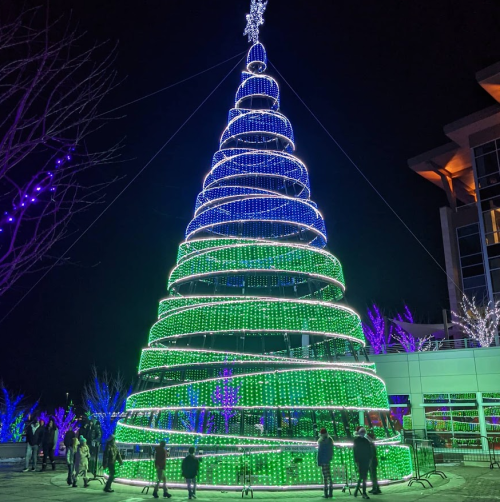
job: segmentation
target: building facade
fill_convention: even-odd
[[[477,73],[476,78],[480,86],[489,93],[495,101],[493,105],[445,126],[443,131],[450,141],[442,146],[409,159],[408,164],[413,171],[445,190],[449,205],[440,209],[441,223],[451,311],[458,311],[462,291],[470,298],[475,297],[477,302],[500,301],[500,73],[500,62]]]
[[[376,363],[377,372],[386,382],[391,408],[391,418],[398,426],[408,430],[421,431],[439,447],[488,450],[488,446],[498,449],[500,445],[500,347],[472,348],[407,353],[403,352],[370,356],[370,360]]]

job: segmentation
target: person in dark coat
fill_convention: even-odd
[[[320,431],[320,437],[318,441],[318,465],[322,470],[322,474],[324,482],[324,498],[333,498],[333,486],[330,463],[331,463],[333,456],[333,440],[329,435],[326,428],[322,428]]]
[[[373,453],[372,446],[369,440],[365,437],[366,433],[365,428],[361,427],[358,431],[357,435],[354,439],[354,445],[353,450],[354,460],[357,466],[359,475],[357,486],[354,495],[356,498],[359,492],[362,483],[362,495],[363,499],[370,499],[366,492],[366,483]]]
[[[189,499],[196,499],[196,478],[198,474],[199,468],[199,459],[195,457],[195,447],[190,447],[188,451],[190,453],[182,460],[182,475],[186,481],[189,497]]]
[[[168,453],[165,448],[166,443],[163,439],[159,445],[155,447],[155,467],[157,475],[157,482],[153,494],[153,498],[159,498],[158,493],[160,482],[163,482],[163,494],[164,498],[170,498],[171,496],[166,485],[166,476],[165,472],[166,468],[166,460]]]
[[[47,459],[50,459],[52,467],[52,470],[55,470],[55,466],[54,455],[55,450],[58,439],[58,429],[53,418],[51,417],[45,430],[42,447],[43,449],[43,454],[42,471],[45,471],[47,464]]]
[[[370,465],[370,478],[372,482],[372,490],[369,491],[369,493],[376,494],[382,494],[378,483],[377,472],[378,463],[377,452],[377,448],[375,443],[376,439],[375,435],[371,432],[366,435],[370,441],[372,449],[372,459]]]
[[[38,458],[38,452],[43,440],[43,436],[45,429],[43,420],[39,421],[36,417],[26,428],[26,440],[27,446],[26,453],[25,468],[23,472],[29,471],[30,460],[32,463],[31,471],[35,471]]]
[[[112,435],[106,444],[105,450],[103,456],[103,467],[109,471],[109,476],[105,486],[104,491],[110,493],[115,491],[110,488],[115,477],[116,467],[117,460],[121,466],[123,462],[120,453],[115,442],[115,436]]]

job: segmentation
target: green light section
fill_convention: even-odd
[[[285,332],[306,333],[319,333],[331,336],[354,338],[360,341],[364,345],[365,341],[360,319],[358,315],[337,305],[324,303],[315,303],[303,301],[288,301],[276,299],[267,299],[257,300],[244,297],[236,302],[227,302],[215,305],[203,305],[168,314],[158,321],[151,329],[149,339],[150,344],[156,341],[180,335],[199,334],[229,333],[237,331],[243,331],[266,332],[266,335],[272,335],[273,331],[281,334]]]
[[[307,275],[327,281],[338,283],[335,299],[339,299],[343,296],[344,279],[340,262],[332,255],[316,248],[297,247],[273,243],[245,244],[227,245],[221,248],[214,249],[206,248],[184,260],[172,271],[169,281],[169,288],[176,282],[184,278],[188,280],[193,276],[227,272],[260,270],[275,271],[273,270]],[[262,287],[267,287],[267,278],[262,276]],[[251,282],[254,278],[248,277],[247,282]]]
[[[165,299],[160,302],[158,312],[158,317],[160,318],[164,317],[166,313],[171,313],[177,310],[204,304],[216,303],[228,301],[236,301],[244,299],[242,296],[206,296],[184,297],[176,296],[174,297],[170,297]],[[252,297],[253,299],[257,299],[257,297]]]
[[[195,393],[199,396],[197,407],[214,407],[213,396],[224,382],[230,381],[233,388],[239,387],[238,408],[247,407],[288,407],[296,409],[303,407],[332,408],[388,409],[388,399],[384,383],[368,372],[361,372],[348,368],[322,369],[310,368],[306,370],[296,369],[233,377],[228,379],[220,378],[185,384],[152,389],[131,395],[128,399],[126,409],[131,410],[138,408],[161,408],[178,407],[180,402],[189,403],[189,393]]]
[[[230,486],[240,487],[244,484],[243,477],[243,464],[246,463],[246,473],[250,472],[254,480],[253,484],[261,486],[285,486],[322,485],[321,469],[317,467],[317,455],[315,447],[301,451],[290,451],[284,448],[279,451],[250,453],[245,456],[241,453],[221,455],[204,455],[197,480],[198,484]],[[412,468],[410,452],[408,448],[394,445],[378,446],[378,455],[379,459],[378,474],[379,479],[398,480],[411,474]],[[154,462],[150,460],[140,460],[138,461],[125,461],[123,465],[117,468],[117,477],[147,481],[155,480]],[[166,475],[170,483],[184,483],[181,473],[182,458],[167,458]],[[332,465],[354,465],[351,448],[335,446]],[[334,484],[345,484],[345,471],[333,468],[332,472]],[[356,475],[353,470],[352,477]]]
[[[220,363],[232,368],[236,368],[239,363],[248,362],[253,362],[261,364],[259,365],[274,363],[279,367],[281,362],[284,367],[289,363],[306,363],[312,365],[311,361],[298,358],[291,358],[274,355],[263,355],[241,354],[222,352],[191,349],[189,350],[176,350],[172,348],[166,349],[152,348],[154,349],[143,349],[141,356],[139,367],[139,373],[153,369],[160,368],[172,368],[177,366],[194,365],[202,365],[205,363]],[[362,362],[351,365],[373,371],[375,367],[374,363]]]

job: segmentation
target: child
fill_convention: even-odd
[[[68,472],[67,484],[74,487],[77,487],[76,483],[75,470],[75,458],[77,446],[77,441],[76,437],[72,439],[71,446],[67,448],[66,457]]]
[[[89,465],[90,451],[85,437],[81,436],[80,439],[80,444],[78,448],[77,454],[78,458],[78,472],[75,473],[75,484],[79,474],[83,474],[84,484],[84,488],[87,488],[89,484],[87,474]]]
[[[199,467],[199,459],[194,456],[195,448],[190,446],[189,450],[189,454],[183,459],[182,466],[182,475],[185,479],[187,484],[189,499],[196,499],[196,477],[198,473]]]
[[[166,442],[162,440],[159,446],[155,447],[155,465],[157,476],[157,482],[153,494],[153,498],[159,498],[158,493],[159,485],[162,480],[163,484],[163,494],[164,498],[169,498],[172,496],[168,491],[166,484],[166,476],[165,472],[166,468],[166,459],[168,455],[167,451],[165,450]]]

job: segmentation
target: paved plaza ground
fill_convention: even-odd
[[[56,471],[21,473],[22,464],[0,464],[0,502],[21,502],[34,501],[75,502],[108,500],[112,502],[136,502],[153,499],[151,489],[148,495],[141,493],[141,488],[114,484],[115,493],[110,494],[102,492],[102,485],[94,480],[86,490],[82,487],[74,488],[67,486],[64,465],[60,465]],[[423,489],[418,483],[410,487],[405,483],[383,487],[383,494],[379,496],[371,496],[371,500],[390,502],[412,502],[416,501],[435,502],[490,502],[500,501],[500,469],[491,470],[483,467],[447,467],[442,468],[449,478],[443,480],[436,476],[431,478],[434,488]],[[321,490],[297,492],[293,491],[284,492],[254,492],[254,499],[263,501],[286,500],[292,502],[323,500]],[[197,502],[209,501],[242,500],[240,492],[200,491],[197,495]],[[336,490],[333,495],[335,501],[362,500],[360,496],[355,500],[352,495]],[[187,500],[187,491],[174,489],[170,500],[174,502]],[[250,500],[249,496],[244,500]]]

